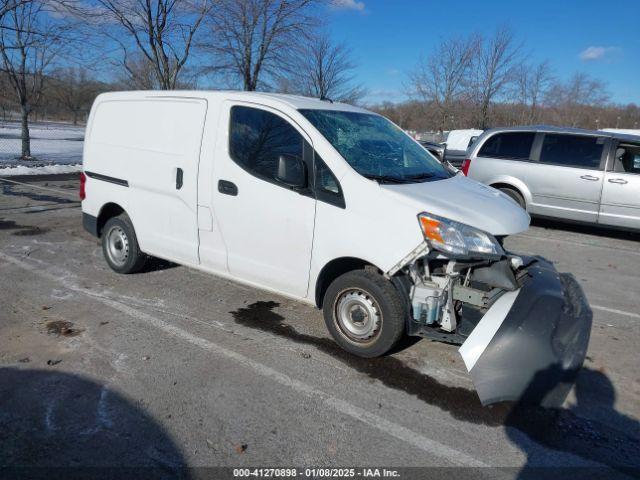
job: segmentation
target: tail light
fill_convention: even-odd
[[[470,167],[471,160],[469,159],[465,159],[462,164],[461,166],[461,170],[464,175],[467,176],[468,176],[468,172]]]
[[[80,200],[84,200],[86,197],[86,176],[84,172],[80,172],[80,179],[79,196]]]

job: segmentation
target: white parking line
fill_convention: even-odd
[[[384,418],[327,393],[234,351],[207,340],[137,309],[77,285],[67,278],[56,275],[17,258],[0,252],[0,259],[64,287],[69,290],[85,295],[111,308],[200,348],[228,358],[261,375],[277,382],[307,397],[318,399],[333,410],[353,418],[388,435],[392,436],[432,455],[442,458],[455,465],[471,467],[485,467],[489,465],[469,455]]]
[[[640,319],[640,314],[625,311],[606,307],[595,305],[591,305],[591,309],[598,310],[610,313],[614,313],[616,314]]]

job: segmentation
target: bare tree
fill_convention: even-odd
[[[68,67],[55,71],[52,76],[51,96],[67,111],[71,114],[74,126],[76,125],[82,114],[86,114],[89,110],[91,104],[98,93],[104,89],[103,85],[90,79],[89,72],[83,68]]]
[[[465,93],[465,79],[469,76],[471,67],[474,59],[478,54],[480,47],[480,38],[476,35],[472,35],[466,38],[453,38],[443,40],[427,58],[421,61],[410,75],[411,86],[421,99],[432,104],[438,110],[439,122],[438,129],[441,131],[445,129],[447,118],[451,115],[454,103]]]
[[[582,73],[577,73],[565,82],[550,80],[550,68],[545,61],[541,65],[530,66],[523,80],[520,75],[515,77],[513,89],[508,91],[509,95],[503,95],[492,103],[491,120],[497,125],[508,126],[522,123],[529,115],[533,115],[531,122],[583,128],[596,128],[611,127],[640,129],[640,107],[634,104],[618,105],[610,103],[605,83]],[[367,107],[388,117],[405,129],[421,132],[433,132],[441,123],[441,117],[433,113],[438,111],[433,101],[425,102],[413,100],[401,103],[385,103]],[[477,125],[475,115],[471,114],[476,106],[473,98],[462,95],[454,107],[456,128],[470,128]],[[524,112],[521,106],[529,102]]]
[[[30,1],[31,0],[0,0],[0,21],[4,15],[13,10],[14,10],[19,6]]]
[[[317,0],[220,0],[216,8],[212,10],[209,18],[211,42],[207,42],[206,48],[214,54],[211,70],[217,73],[230,74],[240,79],[244,90],[253,91],[268,77],[274,79],[292,71],[296,55],[308,34],[315,27],[317,20],[310,10]]]
[[[412,100],[404,103],[394,103],[386,101],[379,105],[375,105],[367,107],[388,118],[402,128],[406,130],[415,130],[424,131],[432,128],[433,123],[429,115],[432,109],[426,108],[423,102]]]
[[[2,121],[6,121],[13,110],[15,112],[15,95],[11,84],[7,74],[4,72],[0,72],[0,109]]]
[[[548,61],[544,61],[538,64],[522,64],[517,67],[514,72],[514,80],[516,97],[522,109],[519,123],[524,124],[532,124],[536,122],[538,118],[538,111],[540,104],[547,94],[551,86],[553,79],[550,65]]]
[[[319,98],[355,103],[363,97],[365,93],[364,88],[355,82],[353,72],[356,66],[352,59],[353,55],[350,49],[343,43],[333,43],[327,32],[320,32],[309,39],[303,55],[291,78],[288,89],[298,93]]]
[[[121,85],[121,88],[137,90],[157,90],[161,89],[161,84],[156,73],[156,70],[152,62],[150,61],[142,54],[135,52],[133,54],[125,56],[123,60],[122,69],[118,74],[117,79],[117,83]]]
[[[212,0],[96,0],[104,11],[89,10],[84,13],[95,22],[100,21],[109,36],[119,44],[123,53],[122,65],[131,77],[135,80],[141,60],[136,54],[142,55],[145,65],[152,67],[158,87],[164,90],[175,89],[180,75],[190,55],[196,33],[200,27],[204,18],[212,7]],[[119,26],[118,32],[111,32],[109,24],[100,19],[105,14]],[[122,40],[121,31],[127,34],[126,40]]]
[[[516,42],[513,32],[508,27],[500,27],[489,39],[484,39],[474,61],[473,72],[471,79],[471,88],[472,96],[476,105],[476,115],[479,126],[483,129],[487,128],[491,104],[502,95],[513,78],[515,68],[519,62],[521,48]]]
[[[573,75],[566,84],[556,84],[554,93],[559,94],[559,98],[561,102],[569,104],[582,105],[601,105],[607,102],[609,98],[605,82],[591,77],[584,73],[580,72]]]
[[[559,122],[572,126],[577,126],[588,121],[589,113],[594,106],[602,107],[609,101],[609,94],[607,91],[606,84],[602,80],[595,79],[584,73],[575,73],[566,83],[556,83],[550,90],[547,96],[547,101],[553,108],[556,113]]]
[[[21,159],[31,159],[31,147],[29,129],[29,117],[33,107],[39,100],[43,90],[46,71],[68,40],[64,36],[65,27],[56,24],[49,16],[44,2],[37,0],[26,2],[14,2],[14,8],[9,9],[0,20],[0,53],[2,60],[3,71],[7,76],[15,92],[20,107],[22,132]]]

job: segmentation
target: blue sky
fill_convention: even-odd
[[[537,0],[533,1],[503,0],[334,0],[334,6],[329,9],[329,27],[335,39],[347,43],[351,48],[358,63],[357,78],[369,91],[368,101],[373,102],[402,100],[408,73],[415,65],[421,54],[427,55],[441,38],[479,32],[489,35],[500,25],[508,24],[524,44],[523,50],[531,61],[549,60],[558,78],[566,79],[578,70],[605,81],[613,102],[640,104],[640,0],[611,0],[607,2],[590,0]]]

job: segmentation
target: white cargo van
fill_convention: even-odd
[[[118,273],[139,272],[148,256],[155,256],[304,301],[322,308],[328,329],[340,346],[357,355],[371,357],[385,354],[406,334],[457,344],[483,403],[521,399],[549,404],[561,402],[585,356],[591,326],[591,312],[581,290],[571,275],[559,274],[545,259],[513,255],[503,250],[503,237],[528,229],[529,215],[507,196],[447,169],[400,129],[381,116],[352,106],[302,97],[260,93],[194,92],[129,92],[101,94],[94,103],[87,127],[81,188],[84,227],[101,239],[106,262]]]

